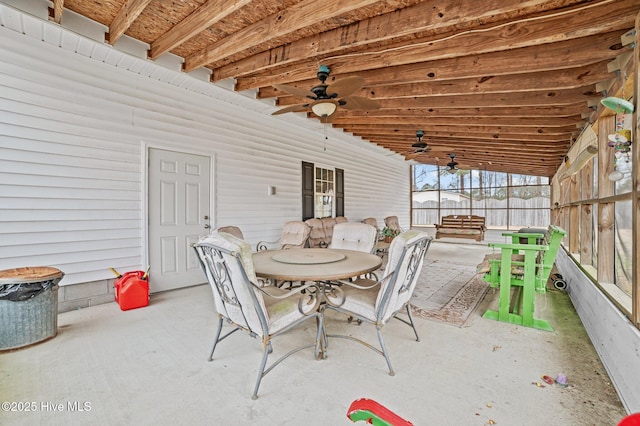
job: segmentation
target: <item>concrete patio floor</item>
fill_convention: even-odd
[[[210,288],[206,285],[152,295],[149,307],[124,312],[114,303],[59,314],[59,334],[49,341],[0,355],[0,393],[2,401],[22,402],[23,412],[0,411],[1,425],[130,425],[186,424],[193,425],[343,425],[354,424],[345,416],[350,403],[359,398],[371,398],[416,425],[614,425],[626,415],[613,387],[565,292],[555,290],[538,297],[539,316],[550,320],[556,331],[546,332],[483,319],[481,315],[490,306],[497,306],[497,292],[490,290],[463,328],[416,318],[420,342],[413,340],[411,328],[395,320],[382,330],[397,375],[389,376],[383,357],[354,342],[341,339],[331,340],[327,359],[315,361],[311,349],[295,353],[264,378],[256,401],[251,396],[261,355],[261,342],[237,333],[221,343],[212,362],[206,362],[217,322]],[[489,250],[486,245],[440,240],[433,242],[427,258],[477,264]],[[328,313],[325,325],[331,333],[352,334],[377,343],[373,326],[350,324],[340,314]],[[311,321],[274,341],[274,359],[304,341],[313,342],[315,323]],[[569,387],[545,384],[540,377],[546,374],[555,378],[559,372],[567,375]]]

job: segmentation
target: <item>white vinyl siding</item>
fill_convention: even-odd
[[[214,156],[212,226],[238,225],[250,243],[277,238],[285,221],[301,219],[301,161],[326,164],[345,170],[345,214],[351,220],[397,214],[406,227],[409,223],[409,165],[397,155],[329,127],[325,141],[321,123],[292,114],[272,117],[274,106],[133,56],[0,4],[0,248],[0,269],[48,264],[66,272],[62,285],[112,278],[109,266],[122,270],[142,269],[146,264],[146,200],[145,151],[149,146]],[[268,186],[276,186],[276,195],[268,195]]]

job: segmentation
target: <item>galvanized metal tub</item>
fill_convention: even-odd
[[[0,351],[16,349],[46,340],[57,336],[58,283],[64,275],[59,269],[48,267],[24,267],[0,271]]]

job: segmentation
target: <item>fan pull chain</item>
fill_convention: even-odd
[[[327,123],[324,123],[323,127],[324,141],[323,151],[327,152],[326,151],[326,143],[328,139],[327,132]]]

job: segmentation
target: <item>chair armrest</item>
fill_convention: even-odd
[[[254,287],[269,297],[277,299],[284,299],[296,293],[299,293],[311,287],[318,289],[318,284],[315,282],[308,282],[303,285],[295,287],[283,293],[281,291],[282,289],[278,287],[266,286],[261,287],[254,283],[252,283]],[[281,294],[276,294],[274,289],[278,289],[277,292]]]
[[[376,281],[365,279],[361,280],[358,280],[355,282],[343,280],[339,280],[333,281],[331,282],[337,284],[344,285],[359,289],[366,290],[373,288],[379,285],[381,281]],[[357,282],[363,282],[361,281],[366,281],[368,285],[361,285],[355,283]]]
[[[502,236],[509,237],[520,237],[527,238],[531,237],[540,238],[544,238],[544,234],[542,233],[503,233]]]
[[[280,240],[275,240],[277,241],[261,241],[257,243],[256,247],[256,251],[260,251],[269,250],[269,245],[271,245],[277,247],[278,244]]]
[[[528,238],[526,239],[534,238],[537,240],[541,240],[544,238],[544,234],[540,233],[503,233],[502,236],[507,237],[511,237],[512,239],[512,243],[515,244],[519,243],[519,239],[522,238]]]
[[[321,301],[320,292],[320,288],[316,282],[309,282],[301,286],[286,291],[278,287],[273,287],[269,286],[265,287],[260,287],[254,283],[251,283],[253,287],[263,293],[267,297],[279,300],[288,298],[296,294],[299,294],[298,303],[298,308],[299,312],[306,316],[311,315],[318,315],[318,310]],[[309,289],[310,287],[314,287],[316,291],[309,291],[302,293],[305,290]]]
[[[545,251],[549,250],[549,246],[545,245],[525,244],[520,244],[498,243],[489,243],[488,246],[493,248],[497,248],[502,250],[506,249],[510,250],[537,251]]]

